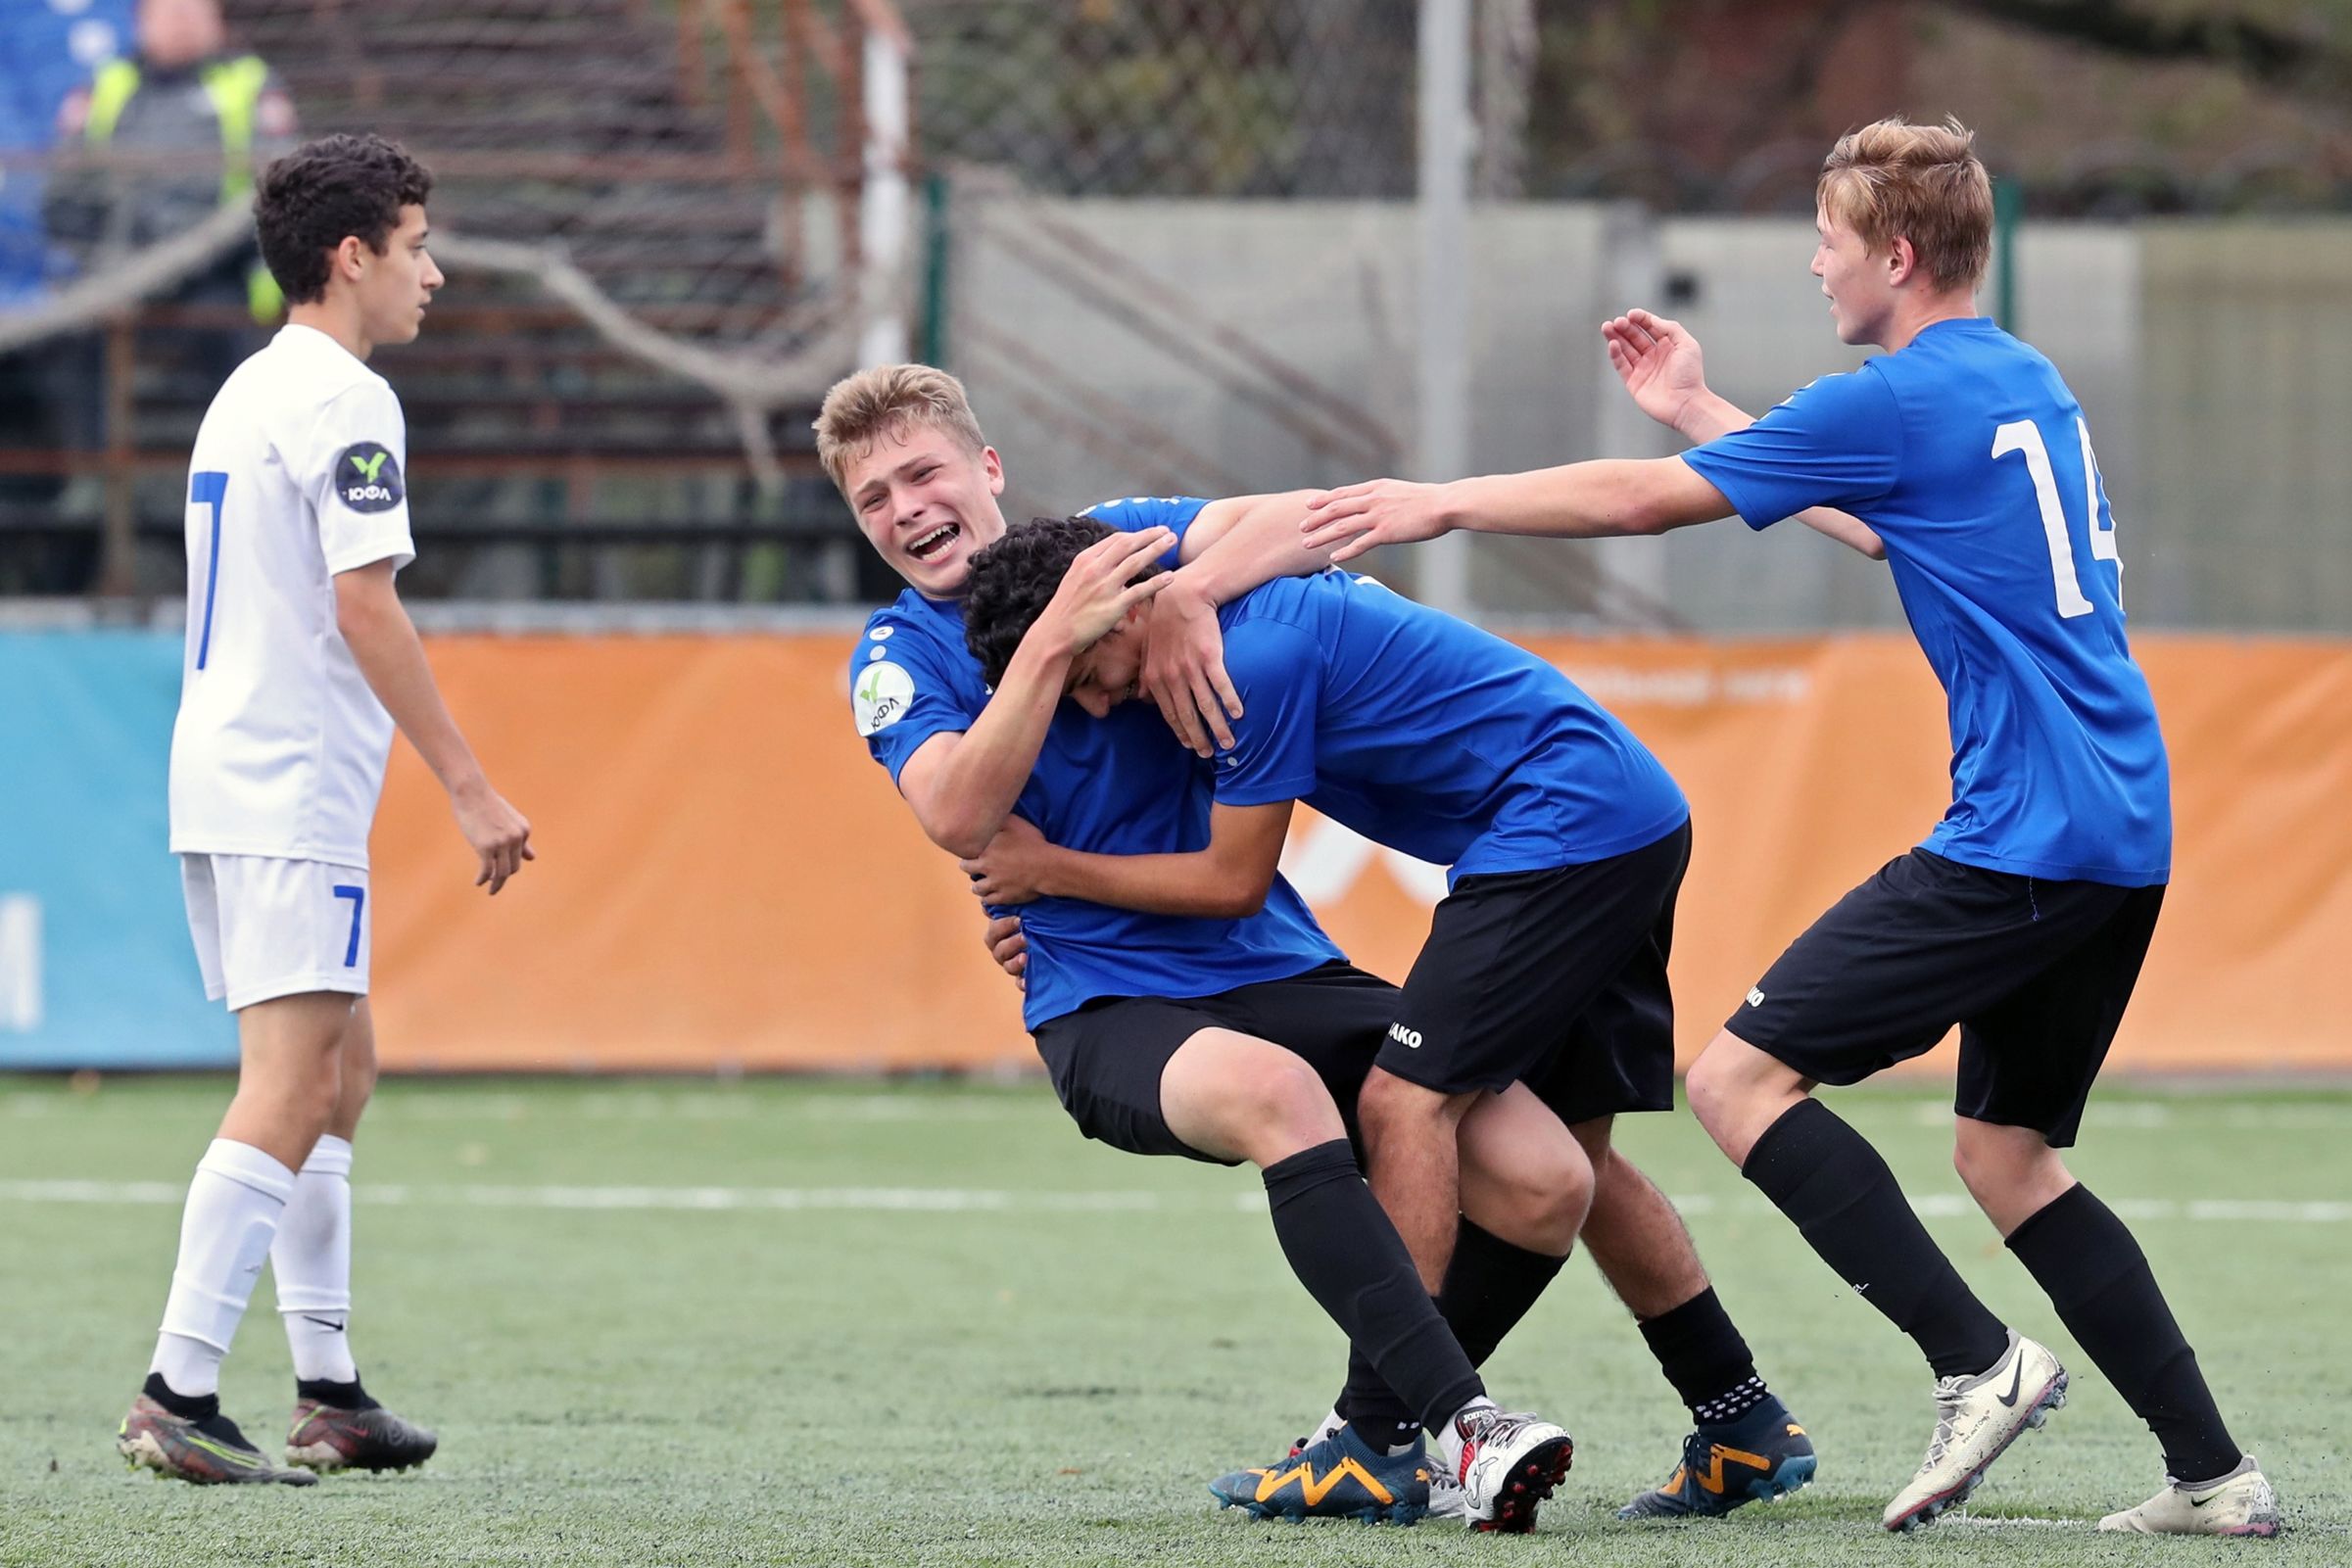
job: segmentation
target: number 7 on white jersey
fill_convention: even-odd
[[[2004,423],[1996,428],[1991,453],[1994,460],[2014,452],[2023,452],[2034,487],[2047,544],[2060,618],[2074,618],[2089,613],[2094,607],[2083,592],[2072,552],[2071,540],[2048,451],[2040,428],[2029,419]],[[2100,499],[2102,486],[2086,420],[2078,415],[2075,422],[2082,452],[2089,547],[2092,558],[2116,561],[2120,581],[2121,564],[2111,513],[2102,525]]]

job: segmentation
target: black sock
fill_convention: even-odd
[[[1890,1168],[1868,1142],[1820,1103],[1808,1098],[1789,1110],[1754,1142],[1741,1172],[1796,1223],[1806,1240],[1850,1287],[1916,1342],[1939,1378],[1978,1374],[1994,1364],[2007,1350],[2007,1328],[1974,1297],[1909,1207]]]
[[[1355,1154],[1344,1139],[1334,1139],[1266,1166],[1264,1177],[1276,1237],[1299,1281],[1406,1401],[1409,1411],[1432,1432],[1484,1390],[1475,1370],[1423,1288],[1404,1243],[1363,1180]]]
[[[1471,1364],[1480,1366],[1524,1316],[1567,1260],[1514,1246],[1464,1218],[1460,1222],[1454,1252],[1435,1304]],[[1347,1386],[1336,1408],[1366,1442],[1392,1448],[1410,1442],[1417,1426],[1411,1407],[1389,1390],[1368,1358],[1352,1345]]]
[[[327,1380],[297,1380],[298,1399],[311,1400],[325,1405],[348,1410],[364,1410],[379,1407],[377,1402],[365,1393],[357,1376],[352,1381],[342,1382]]]
[[[1734,1420],[1767,1397],[1767,1390],[1756,1371],[1750,1349],[1710,1286],[1691,1300],[1656,1317],[1639,1322],[1640,1330],[1668,1381],[1699,1423],[1716,1424]]]
[[[2243,1455],[2229,1434],[2188,1346],[2159,1289],[2142,1251],[2125,1224],[2086,1187],[2078,1184],[2022,1222],[2006,1243],[2050,1298],[2062,1322],[2161,1444],[2167,1474],[2184,1482],[2215,1479],[2234,1469]]]
[[[219,1411],[218,1395],[191,1396],[181,1395],[169,1387],[160,1372],[150,1372],[141,1391],[175,1416],[194,1421],[203,1421],[217,1415]]]

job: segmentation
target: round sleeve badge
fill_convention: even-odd
[[[364,513],[380,513],[401,505],[406,496],[400,465],[388,448],[376,442],[359,442],[348,447],[336,457],[332,479],[333,490],[349,509]]]
[[[854,719],[860,736],[871,736],[905,717],[910,708],[915,689],[911,676],[905,668],[894,662],[871,662],[857,673],[852,689]]]

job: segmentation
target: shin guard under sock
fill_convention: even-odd
[[[1754,1142],[1741,1172],[1796,1223],[1810,1246],[1862,1297],[1916,1342],[1939,1378],[1980,1373],[1998,1361],[2007,1347],[2007,1328],[1973,1296],[1912,1211],[1890,1168],[1867,1141],[1821,1104],[1809,1098],[1791,1108]]]
[[[2048,1295],[2063,1324],[2162,1445],[2167,1475],[2189,1482],[2218,1478],[2234,1469],[2243,1454],[2230,1436],[2195,1359],[2152,1274],[2143,1252],[2123,1221],[2079,1183],[2022,1222],[2006,1244]]]

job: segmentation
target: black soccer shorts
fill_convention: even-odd
[[[1404,987],[1398,1017],[1378,1056],[1380,1068],[1441,1094],[1499,1090],[1522,1079],[1568,1124],[1621,1113],[1671,1110],[1673,1102],[1672,998],[1667,976],[1675,905],[1692,848],[1688,822],[1650,845],[1601,861],[1533,872],[1464,876],[1434,913],[1431,932]]]
[[[2163,900],[2163,885],[2129,888],[2083,880],[2051,880],[1982,869],[1917,849],[1892,861],[1838,902],[1789,946],[1724,1026],[1733,1035],[1820,1083],[1849,1084],[1933,1048],[1956,1023],[1962,1032],[1954,1111],[1971,1119],[2037,1129],[2053,1148],[2074,1143],[2088,1097],[2136,982]]]
[[[1397,1009],[1397,988],[1348,964],[1334,961],[1293,977],[1252,984],[1201,998],[1096,998],[1071,1013],[1046,1022],[1034,1031],[1034,1041],[1061,1102],[1085,1136],[1132,1154],[1176,1156],[1232,1164],[1192,1148],[1173,1133],[1161,1112],[1161,1079],[1168,1063],[1188,1039],[1205,1028],[1224,1028],[1270,1041],[1295,1053],[1318,1072],[1341,1113],[1350,1140],[1361,1147],[1356,1112],[1359,1091]]]

